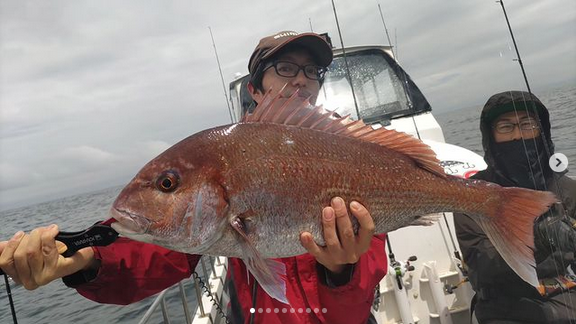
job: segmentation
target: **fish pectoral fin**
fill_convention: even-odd
[[[278,261],[271,259],[264,259],[259,256],[255,257],[247,255],[250,253],[245,253],[245,257],[243,260],[249,270],[254,276],[257,281],[268,295],[281,302],[289,305],[286,295],[286,284],[284,280],[286,273],[285,265]]]
[[[286,269],[284,264],[278,261],[270,259],[264,259],[260,253],[258,252],[245,231],[245,227],[242,221],[239,217],[235,217],[231,222],[231,226],[236,230],[240,238],[239,242],[241,246],[244,255],[242,259],[249,270],[267,294],[285,304],[289,304],[286,295],[286,285],[285,281],[286,275]]]

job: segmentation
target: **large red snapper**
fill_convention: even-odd
[[[295,94],[288,99],[266,97],[252,115],[247,115],[240,123],[208,129],[186,138],[149,162],[123,190],[113,204],[112,215],[118,222],[112,226],[124,236],[188,253],[218,255],[241,258],[264,289],[274,298],[286,302],[283,264],[270,259],[306,253],[299,240],[300,233],[310,231],[318,244],[324,244],[321,221],[321,210],[337,195],[348,201],[357,200],[366,206],[374,219],[377,233],[384,233],[409,225],[431,225],[436,218],[424,215],[441,212],[462,212],[473,216],[511,267],[527,282],[537,285],[533,254],[533,220],[546,211],[555,200],[552,193],[516,188],[505,188],[482,181],[462,179],[445,175],[432,150],[420,141],[406,134],[384,129],[375,130],[361,122],[338,117],[317,107],[312,109],[307,101]]]

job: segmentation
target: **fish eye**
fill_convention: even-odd
[[[165,171],[158,177],[156,181],[156,185],[157,189],[163,192],[172,192],[178,187],[180,178],[179,177],[175,172],[171,171]]]

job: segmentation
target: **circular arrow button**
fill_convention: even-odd
[[[550,168],[555,172],[562,172],[566,170],[568,166],[568,160],[567,158],[564,154],[560,153],[555,153],[550,157],[549,162]]]

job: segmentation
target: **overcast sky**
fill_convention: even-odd
[[[246,74],[248,58],[260,38],[281,30],[310,31],[310,21],[315,32],[329,32],[336,46],[340,44],[330,1],[295,0],[291,1],[258,0],[244,1],[40,1],[0,0],[0,210],[126,183],[146,162],[177,141],[200,130],[230,122],[208,26],[212,28],[226,84],[238,73]],[[494,92],[525,88],[500,5],[492,0],[459,1],[421,0],[335,0],[345,45],[388,44],[378,9],[380,3],[392,40],[397,39],[399,61],[423,92],[436,112],[480,105]],[[534,93],[576,81],[576,0],[506,0],[506,7]]]

